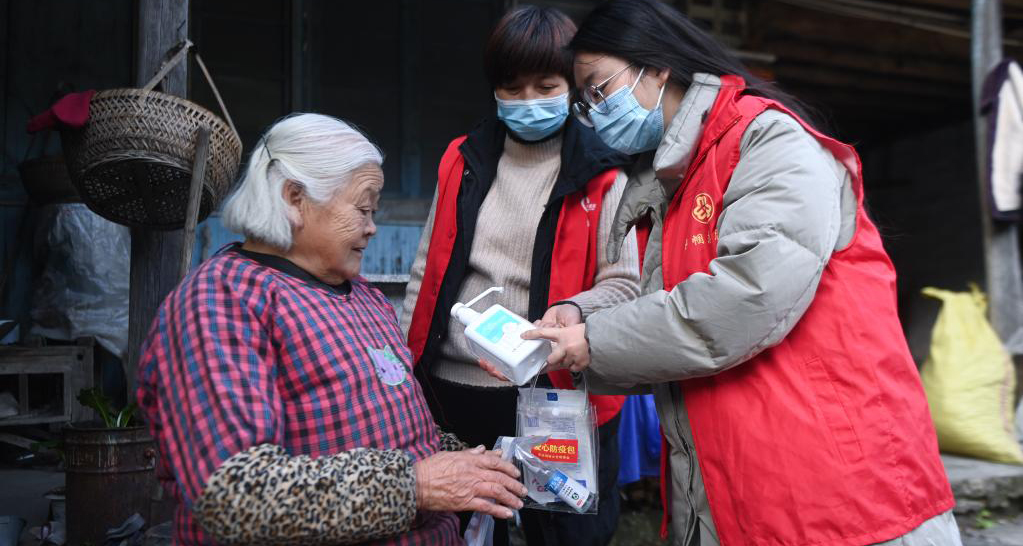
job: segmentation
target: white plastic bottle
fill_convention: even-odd
[[[503,291],[503,287],[492,287],[466,303],[455,303],[450,314],[466,326],[464,333],[471,348],[476,356],[485,360],[492,364],[511,381],[517,385],[522,385],[531,380],[542,368],[551,352],[550,342],[546,340],[525,340],[521,338],[521,333],[536,328],[533,324],[500,305],[494,304],[481,314],[470,307],[491,293]]]

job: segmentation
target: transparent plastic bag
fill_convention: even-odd
[[[535,379],[530,388],[520,388],[517,409],[517,433],[519,437],[539,437],[546,440],[531,447],[530,453],[541,461],[543,465],[551,467],[592,494],[592,501],[581,512],[561,499],[550,488],[548,479],[544,479],[527,464],[522,464],[523,482],[527,487],[528,495],[524,500],[525,508],[573,513],[597,514],[598,501],[598,464],[599,458],[595,412],[590,403],[585,386],[583,390],[572,390],[537,388]],[[566,485],[555,481],[555,485],[573,487],[570,482]]]
[[[474,512],[464,533],[463,538],[468,546],[493,546],[494,519],[491,515],[478,512]],[[500,449],[504,446],[511,447],[510,439],[503,437],[499,437],[495,443],[494,450]],[[503,449],[501,457],[503,461],[511,461],[514,454],[514,449]]]
[[[494,519],[491,515],[476,512],[472,515],[463,537],[467,546],[493,546]]]

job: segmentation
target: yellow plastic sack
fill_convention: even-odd
[[[1012,401],[1015,387],[1015,372],[1010,356],[986,318],[986,297],[974,284],[969,292],[954,292],[926,287],[922,294],[942,300],[943,305],[934,327],[930,354],[921,371],[921,376],[938,436],[939,446],[942,451],[1004,463],[1023,464],[1023,452],[1015,436]]]

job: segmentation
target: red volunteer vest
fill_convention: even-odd
[[[603,198],[615,181],[618,169],[611,169],[597,176],[588,183],[584,192],[576,192],[564,198],[557,225],[551,261],[551,272],[548,304],[567,299],[593,287],[597,264],[597,230]],[[449,264],[457,234],[457,201],[464,169],[464,159],[458,149],[466,137],[460,137],[452,142],[441,159],[438,176],[438,195],[433,228],[420,292],[413,313],[407,340],[417,365],[425,348],[441,285]],[[604,424],[618,414],[625,400],[624,396],[591,395],[590,399],[596,410],[598,426]],[[561,370],[548,374],[552,383],[558,389],[572,389],[573,385],[568,370]]]
[[[940,458],[926,398],[897,315],[895,272],[876,229],[864,211],[860,161],[854,149],[814,130],[777,102],[740,94],[745,85],[741,78],[726,76],[688,171],[667,212],[664,225],[663,275],[665,288],[673,287],[695,273],[709,273],[709,264],[717,255],[717,223],[726,189],[740,154],[740,140],[751,120],[770,107],[790,114],[850,171],[858,203],[856,232],[849,246],[832,254],[809,310],[780,344],[721,374],[680,382],[714,522],[722,545],[864,545],[891,539],[909,532],[924,521],[951,508],[955,504]]]

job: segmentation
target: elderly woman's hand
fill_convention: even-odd
[[[420,509],[435,511],[475,511],[506,519],[513,516],[511,509],[518,509],[522,507],[521,497],[527,493],[527,488],[517,480],[521,473],[514,465],[501,459],[499,453],[485,452],[480,448],[456,452],[440,452],[415,463],[417,504]]]

